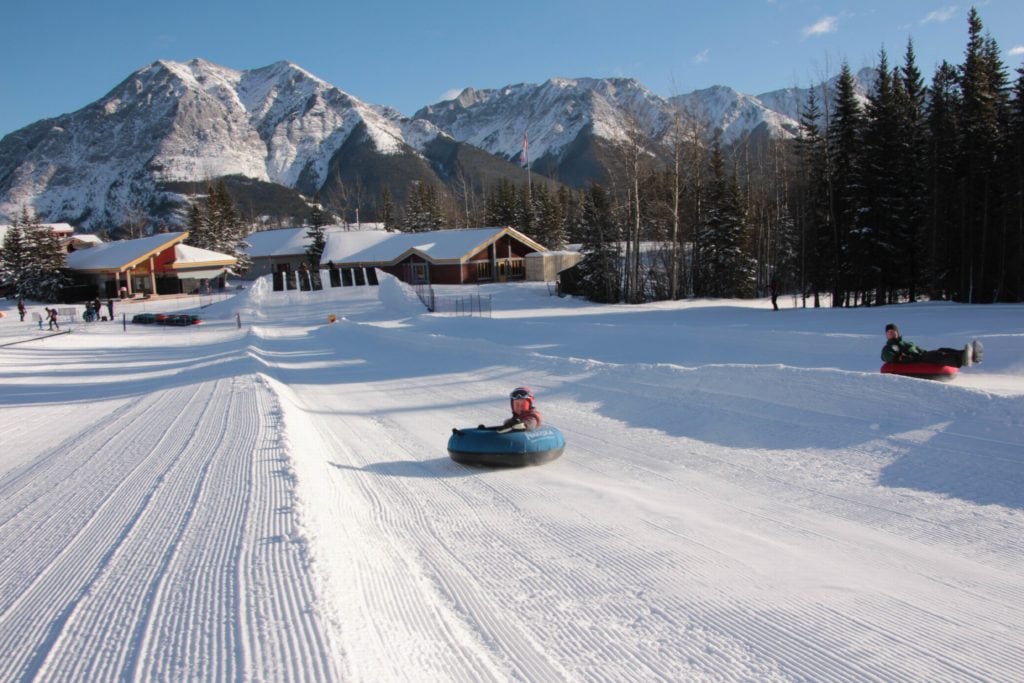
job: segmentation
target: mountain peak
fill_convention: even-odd
[[[412,122],[392,109],[362,102],[285,60],[252,70],[235,70],[198,58],[183,62],[160,59],[133,73],[101,99],[59,119],[59,125],[39,126],[0,140],[0,215],[15,215],[21,204],[30,204],[47,219],[55,215],[91,228],[118,226],[133,205],[172,201],[156,198],[162,183],[201,181],[235,175],[315,193],[327,181],[330,162],[355,131],[372,154],[391,155],[424,148],[441,133],[427,121]]]
[[[484,155],[459,148],[462,142],[518,165],[528,137],[528,156],[534,171],[575,184],[602,180],[602,150],[624,139],[630,127],[639,126],[656,147],[682,109],[697,115],[729,143],[759,129],[780,137],[793,134],[807,91],[793,88],[752,96],[721,85],[666,100],[633,78],[553,77],[540,84],[518,83],[494,89],[464,88],[455,98],[424,107],[410,120],[391,108],[365,103],[286,60],[242,71],[197,58],[188,61],[158,60],[134,72],[102,98],[76,112],[33,124],[0,139],[0,215],[16,215],[22,205],[30,205],[47,220],[80,222],[84,228],[118,226],[130,208],[151,202],[165,207],[175,200],[159,197],[164,182],[201,181],[232,175],[270,182],[311,194],[324,189],[344,159],[347,182],[362,183],[361,173],[370,164],[388,168],[386,182],[398,184],[412,178],[430,178],[430,163],[451,175],[468,155],[480,160]],[[866,92],[874,75],[871,69],[857,73],[858,92]],[[443,163],[429,157],[444,148],[450,155]]]

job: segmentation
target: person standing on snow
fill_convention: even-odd
[[[899,329],[894,323],[890,323],[885,326],[886,344],[881,351],[881,359],[887,363],[904,363],[923,362],[955,367],[971,366],[982,361],[983,347],[980,341],[975,340],[965,345],[964,349],[942,348],[931,350],[924,350],[917,346],[914,342],[903,339]]]
[[[17,306],[17,309],[19,313],[20,319],[23,323],[26,313],[26,308],[23,300],[19,299]]]
[[[534,406],[534,396],[529,388],[520,386],[513,390],[510,394],[510,401],[512,416],[506,420],[497,431],[501,433],[518,430],[532,431],[540,427],[542,420],[541,416]]]

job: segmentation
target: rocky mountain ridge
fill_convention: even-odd
[[[753,97],[720,86],[668,99],[658,96],[633,79],[554,78],[540,85],[520,84],[492,90],[466,89],[455,99],[425,107],[410,118],[388,107],[366,103],[287,61],[257,69],[239,71],[198,59],[187,62],[158,61],[135,72],[103,97],[76,112],[37,122],[0,139],[0,220],[18,215],[22,206],[31,206],[47,221],[67,221],[91,230],[119,225],[129,213],[163,214],[171,222],[184,201],[179,186],[232,175],[284,187],[306,196],[333,194],[373,207],[385,186],[400,207],[409,183],[428,182],[451,186],[454,178],[473,178],[479,191],[496,178],[520,180],[525,135],[532,169],[573,186],[600,178],[602,161],[595,148],[622,140],[629,126],[638,126],[655,144],[664,140],[679,110],[704,117],[710,126],[720,128],[727,143],[760,130],[776,136],[793,135],[799,91],[781,91]]]

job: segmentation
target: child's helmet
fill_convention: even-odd
[[[528,402],[527,410],[533,407],[534,397],[529,387],[521,386],[514,389],[510,394],[510,404],[513,404],[517,400],[526,399]]]

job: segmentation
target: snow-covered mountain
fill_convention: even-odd
[[[293,64],[280,62],[256,70],[238,71],[197,59],[186,63],[158,61],[136,72],[95,103],[73,113],[37,122],[0,140],[0,214],[14,215],[23,204],[33,206],[44,217],[58,216],[94,227],[119,223],[127,209],[158,196],[162,182],[198,181],[230,175],[240,175],[289,187],[312,194],[325,184],[331,159],[358,132],[360,140],[381,155],[417,153],[441,134],[430,122],[410,120],[391,108],[368,104],[319,79]]]
[[[791,137],[796,134],[801,109],[807,101],[808,89],[789,88],[752,96],[725,86],[716,86],[669,98],[658,96],[633,79],[555,78],[540,84],[518,84],[490,90],[465,89],[455,98],[422,108],[414,117],[430,121],[457,140],[472,144],[509,160],[519,160],[527,135],[530,160],[542,171],[569,182],[578,182],[581,169],[572,167],[583,159],[592,166],[596,152],[586,150],[596,144],[621,142],[631,126],[637,125],[645,136],[656,143],[665,142],[679,113],[700,121],[708,131],[720,130],[724,144],[732,144],[758,131],[773,137]],[[859,94],[864,97],[875,73],[867,68],[855,76]],[[825,83],[826,96],[833,96],[835,78]]]
[[[723,143],[735,142],[755,130],[762,128],[774,137],[790,137],[796,134],[798,120],[789,114],[770,107],[759,97],[744,94],[725,86],[713,86],[709,88],[670,98],[669,105],[707,124],[710,129],[721,129]]]
[[[523,150],[524,134],[528,137],[528,150],[531,160],[539,160],[550,154],[559,154],[585,131],[612,142],[624,140],[627,128],[635,121],[657,140],[672,121],[672,113],[666,101],[633,79],[555,78],[539,85],[529,84],[510,85],[499,89],[482,90],[466,89],[456,98],[425,107],[415,114],[415,118],[430,121],[455,138],[511,160],[519,160]]]
[[[606,179],[611,148],[636,127],[657,146],[669,135],[679,112],[699,118],[709,130],[720,129],[726,145],[754,133],[791,137],[808,91],[792,88],[751,97],[721,85],[670,98],[659,97],[633,78],[553,78],[541,84],[519,84],[488,90],[465,89],[457,98],[427,106],[410,119],[387,107],[365,103],[289,62],[280,62],[258,69],[239,71],[196,59],[187,63],[159,61],[135,72],[104,97],[78,111],[33,124],[0,139],[0,219],[17,215],[23,206],[33,207],[45,221],[66,221],[86,229],[112,228],[141,213],[168,219],[182,203],[182,185],[233,175],[289,188],[295,205],[295,193],[359,196],[359,204],[371,213],[385,186],[399,207],[416,181],[447,184],[468,178],[480,190],[499,177],[519,179],[525,135],[532,170],[574,186]],[[873,74],[869,69],[858,74],[862,92]]]

